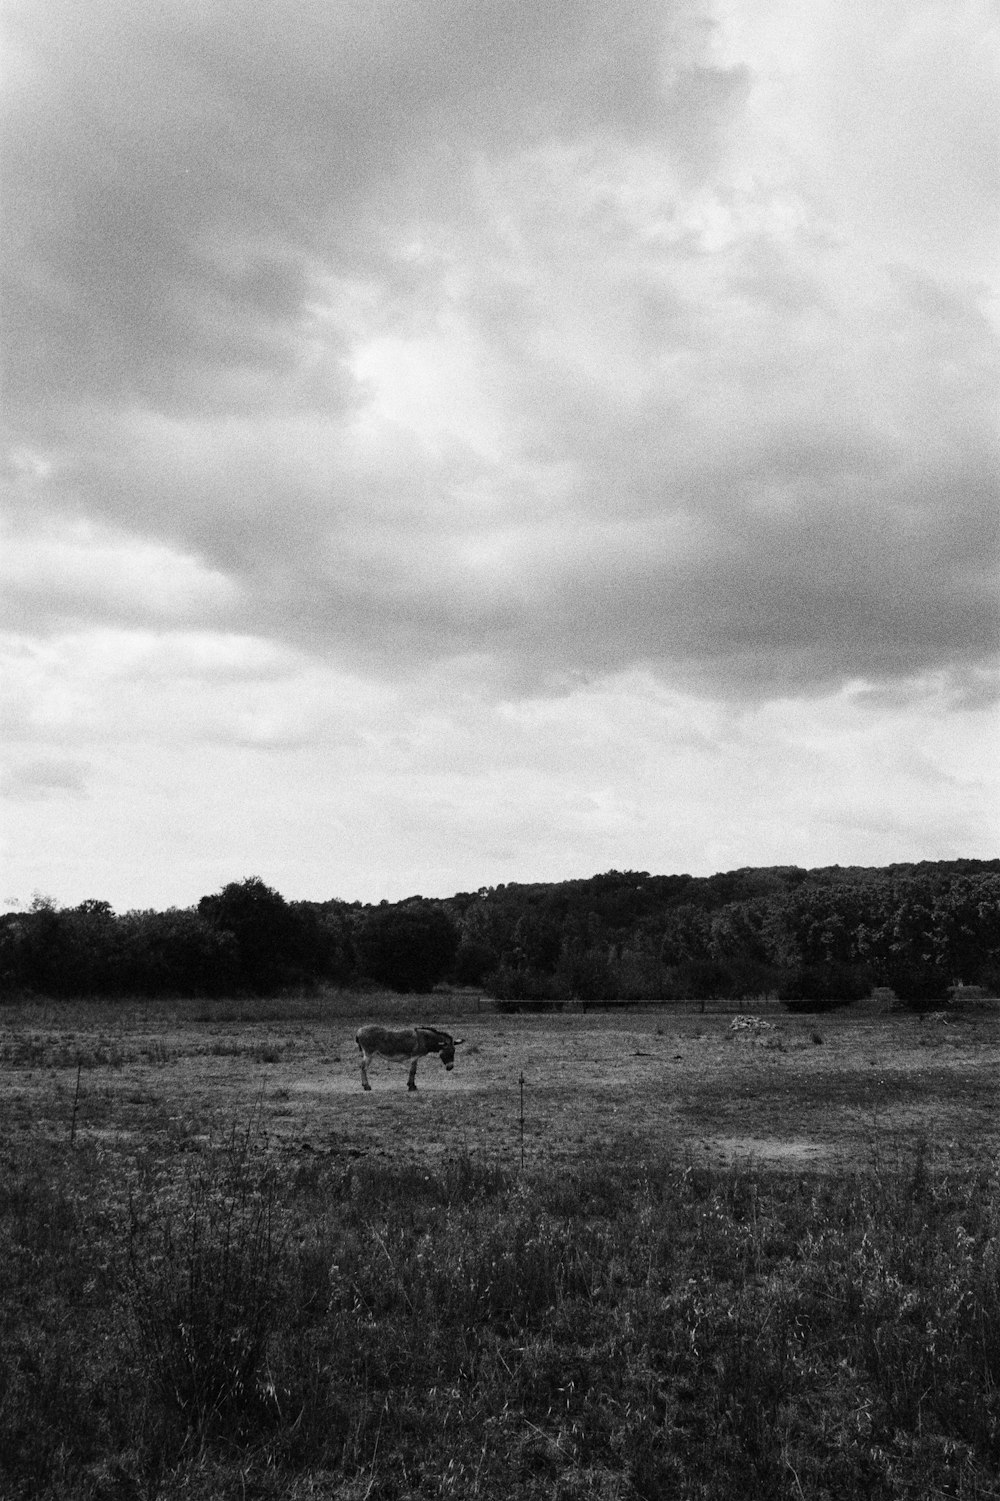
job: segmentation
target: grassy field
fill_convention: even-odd
[[[1000,1211],[997,1017],[767,1016],[768,1026],[736,1030],[730,1017],[666,1011],[500,1016],[464,996],[409,999],[337,996],[305,1001],[7,1005],[0,1010],[0,1493],[5,1497],[424,1497],[689,1498],[1000,1497]],[[405,1011],[465,1037],[453,1074],[424,1059],[411,1096],[402,1065],[375,1063],[372,1094],[362,1094],[353,1034],[360,1021]]]

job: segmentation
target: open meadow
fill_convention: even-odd
[[[668,1498],[1000,1495],[1000,1184],[1000,1021],[991,1011],[955,1016],[766,1013],[750,1028],[727,1016],[673,1008],[501,1015],[469,994],[404,999],[335,994],[306,1000],[8,1004],[0,1010],[0,1267],[0,1494],[13,1497],[235,1496]],[[463,1036],[453,1073],[426,1057],[408,1094],[405,1065],[377,1060],[363,1094],[353,1033],[361,1021],[405,1015]]]
[[[0,1009],[0,1125],[8,1145],[27,1133],[31,1140],[99,1145],[106,1152],[195,1150],[253,1113],[275,1152],[439,1162],[459,1153],[503,1168],[520,1166],[522,1075],[525,1164],[571,1163],[638,1143],[681,1161],[718,1163],[752,1157],[760,1163],[833,1169],[887,1150],[907,1150],[919,1136],[935,1148],[992,1160],[1000,1147],[1000,1018],[991,1012],[952,1016],[856,1015],[850,1010],[815,1017],[765,1011],[759,1028],[733,1029],[733,1016],[676,1008],[499,1015],[487,1003],[465,997],[334,996],[323,1001],[34,1003]],[[416,1095],[407,1094],[405,1064],[376,1061],[371,1095],[362,1094],[354,1031],[371,1018],[431,1020],[466,1038],[450,1075],[433,1056],[419,1063]]]

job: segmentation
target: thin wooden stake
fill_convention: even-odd
[[[519,1116],[520,1138],[520,1157],[522,1171],[525,1163],[524,1140],[524,1076],[522,1071],[519,1078],[520,1098],[520,1112]]]
[[[70,1146],[74,1146],[79,1097],[80,1092],[82,1061],[78,1060],[78,1066],[76,1083],[71,1122]]]

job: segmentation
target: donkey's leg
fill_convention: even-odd
[[[411,1063],[408,1076],[408,1090],[412,1091],[416,1090],[415,1076],[418,1062],[418,1057],[414,1057]]]

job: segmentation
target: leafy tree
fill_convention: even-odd
[[[833,963],[801,966],[781,973],[777,980],[776,989],[778,997],[792,1010],[824,1010],[860,999],[872,990],[872,975],[864,967]]]
[[[502,964],[483,981],[487,993],[501,1003],[512,1001],[533,1003],[533,1008],[543,1009],[553,1001],[563,1002],[570,997],[564,978],[560,975],[540,971],[527,966],[516,967]]]
[[[673,909],[666,915],[660,949],[660,958],[665,965],[675,966],[706,962],[711,959],[711,924],[706,912],[694,904],[686,903]]]
[[[593,948],[581,953],[566,955],[560,962],[557,972],[570,996],[584,1000],[597,1000],[615,998],[618,994],[617,982],[611,966],[603,954]]]
[[[674,981],[678,994],[700,1000],[713,999],[730,995],[731,976],[727,966],[708,956],[684,960],[676,967]]]
[[[656,955],[638,945],[633,948],[623,947],[612,965],[616,994],[625,1000],[645,1000],[668,997],[674,994],[672,972],[662,964]]]
[[[172,908],[165,911],[130,911],[120,920],[122,988],[125,992],[144,995],[211,996],[226,994],[237,986],[239,962],[236,939],[232,933],[218,927],[197,910]]]
[[[455,958],[453,974],[456,982],[461,985],[480,985],[484,977],[497,968],[498,956],[494,949],[487,944],[463,938],[459,943]]]
[[[512,935],[511,956],[515,966],[531,968],[550,972],[555,969],[563,949],[563,925],[553,913],[527,909],[517,921]]]
[[[57,996],[109,993],[114,987],[115,918],[108,903],[88,900],[75,909],[60,909],[50,898],[36,898],[27,913],[18,915],[8,929],[8,962],[16,988]]]
[[[308,902],[299,902],[292,905],[299,924],[299,961],[304,978],[331,982],[339,987],[348,984],[356,970],[356,957],[349,922],[350,907],[346,903],[330,902],[319,904]]]
[[[386,905],[367,909],[363,914],[355,941],[363,974],[400,992],[426,992],[447,975],[453,966],[458,946],[458,933],[451,919],[439,904],[420,899],[397,905]]]
[[[74,994],[267,992],[295,983],[349,983],[359,969],[400,989],[427,988],[448,973],[467,983],[481,983],[492,971],[502,987],[552,994],[742,996],[776,988],[791,1001],[821,1002],[851,999],[872,983],[891,985],[909,1005],[931,1004],[956,982],[995,985],[1000,974],[1000,861],[960,861],[868,867],[742,869],[702,878],[614,870],[582,880],[479,888],[438,904],[419,898],[372,910],[357,903],[290,903],[256,877],[230,884],[199,902],[197,910],[114,914],[108,903],[94,899],[63,910],[50,898],[37,895],[29,910],[0,917],[0,982],[8,993]]]
[[[994,875],[976,875],[958,879],[937,892],[933,904],[933,924],[938,962],[955,978],[970,983],[980,983],[983,977],[1000,963],[1000,880]]]
[[[893,989],[900,1000],[915,1010],[921,1010],[946,1000],[950,982],[947,972],[932,962],[900,958],[886,968],[881,978]]]
[[[242,882],[228,884],[219,893],[203,897],[198,904],[198,913],[218,931],[231,934],[236,946],[236,982],[239,989],[252,993],[263,994],[302,978],[302,924],[282,895],[268,886],[258,877],[250,877]]]

